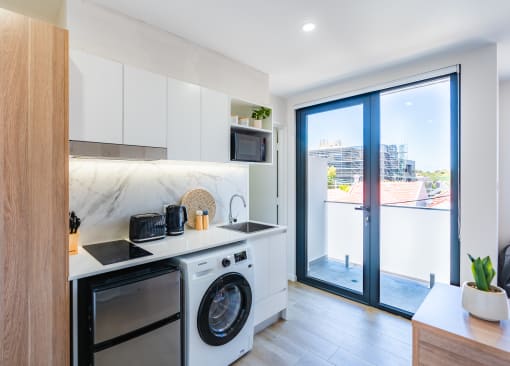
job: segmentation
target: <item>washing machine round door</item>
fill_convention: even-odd
[[[232,272],[223,275],[216,279],[207,290],[201,302],[198,313],[197,325],[199,333],[203,341],[209,345],[216,346],[220,346],[227,343],[231,340],[241,331],[247,320],[251,310],[252,300],[252,293],[251,288],[247,280],[241,274]]]

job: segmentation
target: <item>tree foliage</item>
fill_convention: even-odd
[[[328,168],[327,175],[328,187],[334,187],[334,179],[336,176],[336,168],[333,166],[329,166]]]
[[[440,183],[449,183],[450,181],[450,171],[446,169],[441,169],[443,170],[427,171],[417,170],[415,174],[419,177],[423,177],[428,178],[428,187],[434,189],[438,188],[440,185]]]

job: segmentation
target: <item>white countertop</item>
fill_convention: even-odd
[[[248,234],[236,231],[211,226],[208,230],[199,231],[192,229],[186,228],[185,233],[179,236],[168,236],[164,239],[149,242],[144,244],[138,243],[136,245],[151,252],[153,255],[107,265],[103,265],[80,246],[77,254],[69,256],[69,280],[74,280],[120,269],[186,254],[220,246],[252,238],[284,232],[287,230],[285,226],[279,226],[253,233]]]

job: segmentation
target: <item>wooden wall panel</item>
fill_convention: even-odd
[[[28,296],[27,266],[28,242],[27,217],[29,210],[28,200],[27,177],[28,85],[28,19],[17,14],[1,11],[0,16],[0,146],[1,151],[0,162],[0,301],[0,365],[26,365],[28,360],[27,344],[28,336]]]
[[[69,359],[69,342],[64,341],[69,338],[68,247],[68,152],[67,71],[68,67],[67,46],[67,32],[41,21],[31,20],[29,29],[30,39],[30,60],[28,138],[28,156],[30,167],[28,174],[31,229],[29,233],[30,251],[29,283],[30,365],[65,365]]]
[[[48,365],[57,366],[69,364],[69,327],[68,244],[68,79],[67,32],[45,23],[8,12],[0,9],[0,43],[1,47],[0,90],[0,144],[1,148],[0,163],[0,286],[0,365]]]

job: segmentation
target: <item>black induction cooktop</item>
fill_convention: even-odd
[[[115,241],[107,242],[83,246],[90,254],[102,264],[105,265],[125,261],[136,258],[152,255],[153,254],[125,240],[117,240]]]

